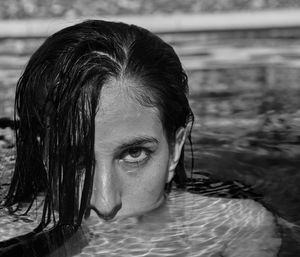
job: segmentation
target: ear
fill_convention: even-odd
[[[177,129],[175,137],[175,141],[173,144],[171,151],[172,151],[170,157],[169,161],[168,174],[167,183],[169,183],[171,181],[175,174],[175,169],[179,161],[183,147],[186,138],[187,130],[187,129],[183,127],[181,127]]]

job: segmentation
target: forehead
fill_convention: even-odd
[[[115,141],[121,140],[125,137],[133,137],[139,135],[158,137],[163,133],[163,129],[161,121],[159,117],[159,113],[158,108],[142,106],[134,97],[134,91],[131,87],[139,86],[136,82],[111,80],[111,81],[105,84],[102,89],[99,101],[99,106],[95,121],[96,129],[96,139],[102,138],[101,141],[105,138]]]

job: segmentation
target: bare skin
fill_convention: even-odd
[[[163,203],[165,198],[164,191],[165,184],[173,179],[175,167],[178,163],[185,137],[185,129],[181,128],[177,130],[176,137],[172,149],[169,147],[163,127],[157,109],[142,106],[128,94],[129,86],[130,81],[118,81],[114,80],[104,86],[101,92],[99,111],[96,116],[95,135],[95,156],[96,160],[93,191],[91,203],[94,207],[92,213],[96,214],[101,218],[108,220],[116,218],[132,216],[147,212],[158,207]]]

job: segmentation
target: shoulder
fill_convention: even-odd
[[[177,206],[180,205],[184,206],[185,212],[186,215],[203,219],[203,217],[210,219],[218,220],[220,222],[226,222],[227,225],[233,227],[249,227],[256,228],[264,226],[274,226],[274,215],[270,212],[262,205],[254,200],[248,199],[235,199],[216,197],[204,196],[199,194],[195,194],[187,192],[178,192],[170,195],[171,203]]]

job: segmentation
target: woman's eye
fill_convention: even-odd
[[[121,159],[125,162],[130,163],[140,163],[148,159],[150,155],[150,151],[147,150],[142,148],[130,148],[132,149],[128,149],[123,155]]]

